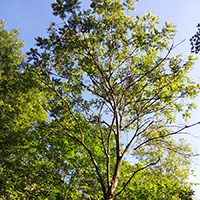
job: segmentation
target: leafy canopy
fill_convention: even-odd
[[[31,49],[29,60],[33,61],[32,69],[38,72],[40,81],[53,91],[55,96],[48,112],[62,128],[68,138],[83,147],[85,153],[89,156],[92,163],[91,171],[98,179],[104,199],[111,199],[120,195],[134,176],[134,171],[125,184],[120,185],[119,180],[124,158],[131,153],[135,157],[136,153],[144,148],[148,149],[153,146],[157,148],[171,149],[171,151],[179,152],[184,155],[183,149],[171,140],[170,136],[179,133],[189,126],[185,126],[176,129],[172,128],[176,121],[177,112],[181,114],[186,121],[191,115],[190,111],[195,107],[194,103],[187,103],[187,99],[195,98],[199,92],[199,86],[186,75],[191,71],[194,61],[194,56],[189,56],[188,59],[182,59],[181,54],[174,56],[170,54],[176,46],[171,42],[176,32],[172,23],[165,23],[162,29],[157,29],[158,18],[150,12],[141,16],[131,16],[126,14],[135,9],[132,1],[125,2],[113,0],[93,0],[88,10],[81,9],[79,1],[60,0],[51,5],[55,15],[60,17],[63,21],[62,25],[51,24],[48,38],[37,37],[37,45],[42,50]],[[154,162],[144,163],[147,165],[139,165],[136,171],[144,169],[159,162],[159,156],[155,156]],[[91,132],[84,128],[91,125],[97,127],[97,131]],[[99,141],[98,145],[92,145],[90,137]],[[99,151],[104,152],[100,162],[98,159]],[[127,133],[127,143],[121,141]],[[87,192],[82,192],[87,196]]]
[[[41,170],[42,165],[38,162],[36,163],[39,152],[36,149],[35,141],[37,141],[37,137],[30,132],[38,122],[44,122],[49,118],[43,107],[45,103],[44,92],[40,89],[41,85],[33,73],[24,69],[25,54],[23,54],[21,49],[24,45],[22,40],[18,39],[19,30],[15,29],[9,33],[5,28],[5,19],[0,22],[0,99],[0,198],[18,199],[25,195],[29,189],[34,188],[34,182],[32,178],[33,174],[30,174]]]
[[[29,165],[33,163],[40,164],[38,169],[48,169],[53,175],[49,177],[50,184],[40,181],[39,176],[35,179],[31,178],[34,187],[30,186],[29,192],[35,191],[36,197],[40,187],[44,192],[55,193],[66,199],[103,199],[107,200],[124,198],[126,191],[130,193],[136,189],[131,184],[140,172],[148,173],[148,168],[156,178],[159,163],[162,158],[168,158],[168,153],[178,160],[175,153],[179,153],[186,161],[182,164],[189,163],[189,158],[192,154],[191,150],[185,145],[175,142],[171,137],[190,127],[185,125],[174,127],[177,122],[177,115],[181,114],[186,121],[191,115],[191,110],[195,107],[194,103],[188,103],[187,99],[193,99],[199,94],[199,87],[192,79],[187,76],[194,64],[195,58],[191,55],[186,59],[179,55],[173,56],[171,53],[176,46],[172,41],[176,32],[173,24],[167,23],[160,29],[156,28],[160,20],[150,12],[141,16],[135,16],[128,15],[134,11],[134,2],[129,0],[123,2],[115,0],[92,0],[89,9],[83,11],[78,0],[57,0],[52,6],[54,15],[59,16],[64,23],[60,24],[52,23],[49,29],[47,38],[37,37],[37,45],[40,49],[31,49],[28,55],[29,63],[23,69],[33,75],[34,80],[42,95],[40,99],[45,112],[49,114],[49,120],[38,120],[28,132],[38,140],[30,147],[34,149],[30,162],[26,161]],[[178,179],[169,176],[170,172],[163,175],[166,183],[165,187],[161,184],[153,184],[155,188],[161,187],[167,196],[168,183]],[[172,197],[178,199],[182,184],[178,184]],[[187,177],[182,169],[179,175],[183,177],[183,186],[187,185]],[[124,159],[131,154],[133,161],[132,165]],[[135,192],[131,198],[139,199]],[[140,159],[137,155],[145,156],[145,160]],[[167,161],[168,166],[173,166],[171,162]],[[53,184],[53,176],[57,182]],[[37,170],[32,174],[39,174]],[[154,166],[156,171],[150,169]],[[146,187],[151,188],[151,184]],[[53,198],[57,198],[54,194]]]

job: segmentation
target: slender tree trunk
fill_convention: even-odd
[[[105,200],[113,200],[113,196],[115,192],[117,184],[118,184],[120,169],[122,164],[122,160],[123,160],[121,156],[116,165],[115,172],[113,176],[112,183],[111,181],[111,186],[109,188],[107,193],[106,198]]]

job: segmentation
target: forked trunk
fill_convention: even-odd
[[[122,159],[123,161],[122,156],[117,163],[115,170],[115,171],[111,184],[111,186],[110,186],[106,195],[105,200],[114,200],[114,196],[113,198],[116,189],[117,183],[118,185],[119,175],[120,170],[122,163]]]

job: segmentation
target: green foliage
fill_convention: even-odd
[[[85,154],[89,157],[88,162],[91,177],[98,182],[102,193],[100,198],[109,199],[116,198],[126,189],[120,180],[120,174],[123,169],[124,158],[131,152],[134,157],[138,154],[142,154],[142,148],[148,149],[153,146],[178,152],[184,157],[187,153],[180,144],[176,144],[171,140],[171,136],[184,130],[188,126],[184,126],[179,129],[167,128],[176,123],[176,117],[177,113],[181,114],[186,121],[191,115],[191,110],[196,107],[193,103],[188,104],[186,100],[195,98],[199,92],[199,86],[186,75],[191,71],[195,58],[191,56],[186,60],[179,55],[173,57],[171,53],[175,46],[171,43],[176,31],[172,23],[166,23],[161,30],[157,29],[158,18],[150,12],[142,16],[133,17],[125,14],[134,9],[134,3],[130,1],[123,2],[115,0],[92,0],[89,10],[82,10],[79,1],[60,0],[51,5],[55,14],[63,20],[63,26],[59,26],[54,23],[50,25],[48,38],[37,38],[37,45],[42,51],[33,48],[29,53],[29,60],[34,62],[31,68],[39,72],[39,78],[46,86],[52,90],[55,96],[51,101],[49,112],[53,119],[52,123],[58,123],[62,128],[66,136],[83,148],[79,153],[83,158]],[[154,154],[153,159],[133,165],[136,171],[125,184],[127,187],[136,172],[149,167],[158,163],[159,157]],[[80,182],[77,186],[78,190],[95,199],[89,190],[84,190],[88,185],[81,188]],[[122,141],[126,131],[128,142],[122,149]],[[89,126],[95,127],[95,131],[90,131]]]
[[[6,196],[12,199],[18,198],[22,191],[26,193],[26,187],[28,188],[31,181],[31,175],[28,174],[34,167],[28,164],[29,160],[27,153],[35,140],[35,137],[30,132],[38,121],[46,121],[48,117],[46,112],[43,107],[44,103],[44,93],[39,90],[40,85],[33,73],[26,71],[22,68],[25,57],[22,53],[21,49],[23,46],[23,42],[17,38],[20,30],[16,29],[11,32],[5,31],[5,21],[0,21],[0,45],[1,49],[0,54],[0,67],[1,65],[0,74],[0,128],[0,156],[1,154],[0,163],[0,197],[2,198]]]
[[[30,49],[26,64],[18,65],[23,62],[17,34],[9,33],[2,28],[1,34],[5,34],[5,38],[11,38],[8,45],[5,41],[4,46],[14,46],[18,53],[14,60],[12,51],[4,50],[12,53],[0,56],[6,63],[1,72],[1,90],[5,93],[1,97],[1,131],[2,154],[1,165],[2,189],[0,190],[2,197],[14,199],[103,199],[107,200],[116,199],[161,199],[164,195],[169,199],[180,199],[191,193],[191,184],[187,182],[190,174],[190,158],[193,154],[189,146],[182,141],[178,142],[173,141],[172,136],[184,130],[189,126],[173,127],[177,122],[176,116],[181,114],[186,121],[191,115],[191,110],[196,107],[194,103],[189,104],[186,100],[195,98],[199,92],[199,86],[187,76],[194,64],[195,58],[191,56],[184,60],[181,55],[174,56],[170,54],[175,47],[172,42],[176,31],[173,24],[166,22],[162,29],[157,29],[158,18],[150,13],[134,17],[127,15],[133,11],[135,2],[128,0],[123,2],[116,0],[92,0],[89,10],[82,10],[78,0],[57,0],[52,6],[54,15],[59,16],[63,21],[62,25],[51,24],[47,38],[37,37],[37,46],[41,49]],[[132,154],[132,164],[125,160],[126,156]]]
[[[173,151],[156,147],[152,147],[144,150],[138,154],[138,163],[142,163],[143,166],[150,161],[155,160],[155,156],[160,157],[160,161],[158,165],[152,166],[136,174],[131,181],[129,186],[126,189],[125,193],[123,193],[121,199],[126,199],[124,198],[139,200],[146,199],[150,199],[154,200],[159,199],[173,199],[177,200],[186,199],[190,197],[192,199],[193,194],[192,187],[193,183],[189,183],[188,179],[191,174],[191,170],[189,166],[190,166],[192,160],[189,156],[183,159],[182,155],[178,154]],[[191,152],[191,148],[185,142],[183,139],[180,139],[180,144],[177,144],[184,148],[184,152]],[[127,175],[127,169],[129,172],[129,177],[131,173],[130,169],[134,167],[129,165],[125,169]],[[121,181],[126,182],[123,178]]]

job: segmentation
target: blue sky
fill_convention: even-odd
[[[6,29],[10,31],[15,28],[19,28],[21,32],[19,37],[24,40],[25,44],[24,52],[26,52],[35,45],[34,37],[41,36],[46,36],[46,30],[49,26],[51,21],[59,22],[58,18],[52,15],[51,3],[55,0],[0,0],[0,19],[7,19]],[[141,15],[148,12],[150,9],[153,15],[160,16],[160,26],[162,27],[166,21],[169,22],[173,22],[177,27],[177,33],[175,39],[175,44],[185,39],[187,40],[175,49],[173,53],[174,55],[182,53],[185,58],[190,54],[190,46],[189,39],[197,30],[196,26],[200,21],[200,0],[194,0],[190,1],[188,0],[141,0],[136,6],[136,11],[132,14],[137,14]],[[200,61],[197,61],[193,71],[190,75],[197,81],[200,82]],[[198,109],[193,113],[190,123],[200,121],[200,97],[195,102],[199,105]],[[192,145],[195,151],[197,150],[200,155],[200,141],[195,138],[191,137],[187,137],[188,140]],[[193,165],[197,175],[196,181],[200,182],[200,160],[199,158],[194,161],[199,165]],[[200,137],[200,126],[191,129],[190,133]],[[200,186],[195,188],[196,198],[200,199]],[[88,0],[82,0],[84,6],[88,6]]]

